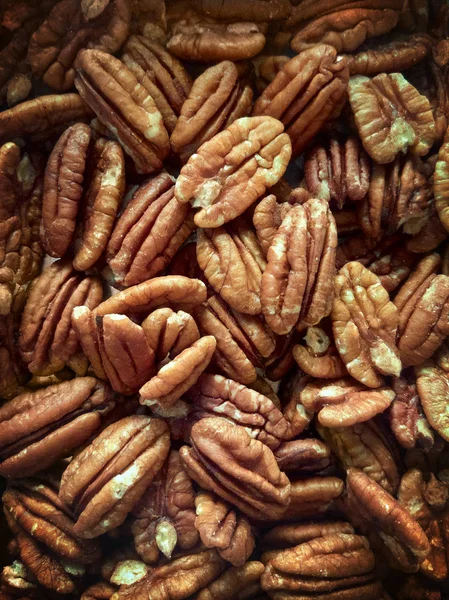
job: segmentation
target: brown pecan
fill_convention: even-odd
[[[17,315],[9,315],[5,317],[0,316],[0,371],[2,374],[0,381],[0,397],[6,399],[14,397],[18,392],[19,386],[25,383],[28,378],[27,369],[21,358],[19,350],[17,346],[17,336],[19,328],[20,320]]]
[[[364,151],[358,138],[350,137],[343,142],[335,138],[330,138],[325,145],[317,145],[308,152],[305,161],[304,170],[307,186],[312,195],[335,203],[338,208],[342,208],[346,201],[354,202],[362,200],[368,192],[370,179],[370,159]]]
[[[80,374],[85,374],[87,367],[86,360],[81,354],[78,340],[71,323],[71,314],[74,307],[85,306],[93,309],[100,304],[103,294],[101,281],[93,277],[84,277],[74,271],[70,263],[58,261],[49,266],[32,283],[29,290],[28,299],[23,312],[20,328],[19,348],[23,359],[32,373],[43,375],[55,373],[67,365]]]
[[[297,439],[292,441],[282,442],[280,446],[275,450],[275,455],[279,468],[284,471],[305,472],[322,470],[329,466],[330,462],[330,450],[327,445],[320,440],[311,438]]]
[[[109,413],[115,405],[114,396],[110,388],[91,377],[82,377],[58,384],[32,392],[25,392],[2,406],[0,410],[0,474],[9,477],[28,476],[44,469],[53,464],[59,459],[70,455],[73,450],[84,443],[100,427],[103,417]]]
[[[265,88],[274,80],[276,76],[290,59],[288,56],[282,55],[268,55],[270,56],[265,56],[261,62],[257,64],[258,76],[256,80],[256,88],[259,93],[262,93]]]
[[[110,600],[170,600],[175,597],[181,600],[190,597],[216,579],[225,569],[225,562],[215,550],[208,550],[194,554],[190,554],[174,560],[149,572],[147,576],[131,585],[124,585],[112,596]]]
[[[230,505],[224,502],[211,493],[202,491],[195,498],[196,515],[195,524],[203,544],[208,548],[216,548],[221,557],[237,567],[243,566],[254,550],[255,542],[250,523],[232,509]]]
[[[307,413],[300,400],[300,392],[309,380],[309,378],[304,376],[302,372],[297,369],[287,376],[283,376],[279,389],[279,395],[285,416],[291,421],[294,419],[298,421],[298,426],[301,430],[299,433],[307,429],[313,418],[313,413]]]
[[[323,45],[318,45],[295,57],[285,64],[273,81],[263,92],[254,105],[253,114],[258,115],[268,115],[281,120],[292,142],[293,154],[298,155],[308,146],[326,121],[338,115],[341,110],[346,99],[346,93],[349,75],[346,59],[337,59],[336,52],[331,46]]]
[[[77,63],[77,74],[75,78],[75,84],[81,95],[103,123],[121,143],[125,151],[134,161],[139,172],[150,173],[160,169],[164,160],[169,152],[169,138],[163,122],[162,116],[143,81],[139,81],[130,69],[118,59],[101,51],[84,49],[79,52]]]
[[[231,20],[252,21],[266,21],[283,19],[289,16],[291,10],[291,6],[288,0],[263,0],[260,2],[256,0],[251,0],[243,5],[236,0],[226,0],[218,5],[212,0],[196,0],[195,7],[203,14],[210,17],[227,21]]]
[[[59,500],[57,487],[45,481],[35,480],[19,480],[3,494],[3,502],[8,524],[15,538],[20,559],[31,574],[44,588],[67,594],[76,591],[75,577],[85,571],[85,565],[95,564],[100,558],[100,549],[96,542],[82,539],[75,533],[73,516]]]
[[[414,236],[408,239],[405,246],[408,251],[415,253],[425,253],[435,250],[441,243],[447,239],[447,232],[437,214],[434,201],[430,201],[429,206],[428,217],[423,224],[418,222],[420,226],[417,232],[411,232]]]
[[[1,592],[5,593],[6,591],[11,592],[11,597],[14,597],[17,593],[22,599],[24,594],[29,594],[32,598],[36,592],[36,585],[33,581],[33,576],[26,568],[24,564],[15,559],[12,565],[3,567],[0,578],[1,584]],[[6,595],[4,596],[0,596],[4,600],[6,599]]]
[[[444,142],[439,149],[437,162],[435,166],[435,170],[433,179],[434,187],[433,189],[435,198],[435,203],[438,214],[441,221],[447,231],[449,230],[449,136],[447,136]]]
[[[0,113],[0,143],[20,137],[33,141],[40,141],[51,137],[56,133],[60,133],[71,123],[75,121],[84,121],[92,115],[92,111],[78,94],[64,94],[62,95],[51,95],[43,96],[21,103],[14,107]]]
[[[375,161],[381,164],[392,162],[399,152],[404,152],[409,148],[412,153],[421,156],[427,154],[435,139],[435,125],[429,100],[424,96],[399,73],[387,74],[383,73],[371,79],[361,75],[350,78],[348,90],[350,102],[359,134],[366,151]]]
[[[415,382],[411,380],[406,376],[401,376],[393,381],[392,387],[396,395],[392,403],[388,414],[389,418],[390,427],[396,439],[401,446],[408,449],[418,446],[428,450],[432,448],[435,442],[433,431],[423,413],[420,400]]]
[[[196,600],[228,600],[235,597],[248,598],[254,598],[256,593],[260,590],[260,577],[264,570],[264,566],[261,562],[255,561],[250,561],[239,567],[232,567],[223,573],[223,574],[193,597]]]
[[[298,344],[294,346],[292,351],[296,362],[300,368],[305,374],[323,379],[337,379],[343,377],[347,374],[347,370],[336,349],[334,342],[330,340],[326,332],[318,327],[309,327],[304,338],[306,346]]]
[[[261,292],[262,310],[267,323],[276,334],[287,334],[295,327],[301,329],[316,324],[330,312],[333,299],[333,281],[335,273],[335,254],[337,242],[336,226],[327,202],[321,199],[312,199],[301,205],[296,206],[289,211],[273,240],[267,254],[267,267],[262,277]]]
[[[236,311],[252,315],[256,315],[262,312],[260,294],[261,282],[266,265],[265,259],[254,232],[244,220],[239,219],[226,227],[199,230],[197,236],[197,260],[207,279],[216,292]]]
[[[74,65],[80,50],[84,47],[92,48],[113,54],[118,50],[128,35],[130,16],[129,6],[126,0],[113,0],[96,5],[100,10],[86,10],[78,0],[61,0],[56,5],[43,23],[32,36],[28,49],[28,59],[34,73],[48,85],[59,91],[66,91],[73,87],[75,72]],[[68,20],[70,21],[70,29],[66,29]]]
[[[381,284],[379,278],[360,263],[355,261],[346,264],[338,273],[335,283],[336,296],[332,312],[333,331],[338,351],[350,375],[368,387],[375,388],[381,386],[383,381],[382,375],[398,376],[401,370],[401,363],[395,341],[398,324],[398,312],[395,306],[389,299],[388,293]]]
[[[213,295],[206,302],[195,310],[195,317],[202,335],[214,335],[217,345],[212,361],[219,370],[236,381],[246,384],[254,382],[257,376],[256,367],[263,367],[263,360],[269,357],[275,349],[275,336],[260,317],[241,313],[230,308],[220,297]]]
[[[105,581],[101,581],[89,586],[83,593],[80,598],[80,600],[110,600],[112,594],[116,591],[116,587]]]
[[[367,263],[368,269],[378,276],[381,283],[386,290],[390,293],[395,290],[409,276],[416,264],[418,257],[415,253],[414,255],[400,244],[387,249],[386,253],[381,254],[373,260]]]
[[[171,450],[165,464],[153,480],[133,511],[134,520],[132,526],[135,547],[138,553],[145,562],[150,564],[157,562],[161,553],[169,559],[176,546],[185,551],[195,546],[200,538],[195,527],[195,499],[192,483],[183,468],[177,451]]]
[[[394,493],[398,487],[399,481],[398,467],[395,462],[393,448],[381,430],[374,421],[363,422],[351,427],[336,429],[325,428],[319,425],[318,430],[321,436],[342,463],[345,468],[355,467],[359,468],[388,491]]]
[[[281,518],[295,521],[299,519],[314,518],[327,511],[335,499],[339,497],[342,493],[344,488],[344,483],[340,478],[331,476],[325,477],[316,476],[303,479],[295,480],[291,482],[291,491],[290,504]]]
[[[258,240],[265,256],[267,255],[268,250],[272,243],[275,236],[285,217],[292,207],[290,203],[286,202],[278,203],[276,196],[271,194],[261,200],[257,205],[254,211],[253,218],[253,222]]]
[[[417,377],[416,383],[421,404],[427,419],[430,424],[444,440],[449,441],[449,433],[448,416],[445,409],[447,402],[447,391],[449,383],[449,374],[445,366],[437,355],[437,361],[429,360],[415,368]],[[446,358],[448,353],[447,348],[443,348],[443,353]]]
[[[96,437],[93,442],[75,457],[64,472],[61,480],[60,497],[65,504],[72,507],[78,518],[73,530],[83,538],[93,538],[123,523],[127,515],[133,508],[164,463],[169,451],[170,439],[167,426],[164,421],[141,415],[134,415],[125,418],[109,426]]]
[[[141,185],[136,191],[115,225],[107,248],[106,259],[112,274],[113,286],[126,287],[143,282],[163,271],[171,259],[194,229],[193,216],[189,205],[179,203],[174,196],[174,181],[167,173],[163,172]]]
[[[175,312],[169,308],[161,308],[154,311],[143,321],[142,326],[150,347],[154,349],[157,362],[162,362],[168,355],[174,358],[200,338],[200,334],[195,321],[191,315],[182,311]]]
[[[442,600],[441,591],[435,587],[435,584],[424,577],[416,575],[407,575],[400,580],[395,582],[397,584],[394,586],[395,598],[398,600]]]
[[[283,549],[299,545],[317,538],[337,534],[344,534],[349,535],[354,534],[354,529],[351,524],[343,521],[322,521],[314,522],[310,522],[278,525],[274,527],[262,536],[261,541],[262,548],[275,549]]]
[[[181,109],[189,94],[192,86],[191,79],[181,62],[168,53],[162,45],[144,36],[131,35],[127,40],[122,57],[124,63],[136,76],[140,80],[145,77],[145,87],[149,92],[161,114],[167,131],[171,134],[175,128]]]
[[[236,65],[229,61],[223,61],[217,65],[210,67],[196,79],[188,97],[182,107],[179,118],[170,139],[172,150],[180,155],[182,162],[186,162],[197,150],[203,143],[209,140],[220,131],[226,128],[237,119],[248,115],[251,109],[253,93],[250,86],[239,81],[239,74]]]
[[[191,436],[192,448],[185,446],[180,450],[180,457],[189,476],[206,489],[214,492],[222,498],[232,503],[248,516],[256,518],[277,518],[285,511],[290,499],[290,483],[286,475],[279,470],[273,453],[266,445],[257,440],[253,440],[244,428],[233,424],[222,418],[207,418],[200,421],[192,427]]]
[[[200,227],[218,227],[240,215],[270,187],[277,183],[284,173],[291,155],[291,145],[289,137],[283,131],[283,125],[275,119],[265,116],[259,117],[243,117],[202,145],[182,169],[176,183],[175,196],[182,203],[191,201],[193,207],[202,209],[195,215],[195,224]]]
[[[173,23],[170,29],[167,49],[176,56],[189,61],[202,62],[219,62],[224,60],[237,61],[253,57],[261,51],[265,44],[265,37],[256,23],[246,22],[236,22],[227,24],[210,18],[203,17],[188,9],[187,14],[182,15],[180,19]]]

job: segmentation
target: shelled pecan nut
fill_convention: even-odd
[[[226,600],[236,594],[240,594],[243,597],[254,597],[255,594],[260,591],[260,578],[264,568],[263,563],[256,561],[249,561],[239,567],[232,567],[227,570],[218,578],[195,595],[195,600]]]
[[[428,360],[416,368],[416,383],[421,404],[427,419],[430,424],[443,439],[449,440],[449,430],[446,411],[444,409],[446,402],[446,395],[449,382],[448,371],[443,361],[447,361],[448,351],[447,347],[442,347],[436,357],[436,360]]]

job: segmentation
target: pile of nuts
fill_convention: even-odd
[[[251,600],[444,600],[449,592],[449,5],[445,0],[1,0],[0,5],[0,403],[0,473],[3,482],[1,542],[10,556],[0,575],[0,600]]]

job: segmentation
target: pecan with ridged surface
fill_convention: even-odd
[[[447,391],[449,384],[449,370],[447,366],[449,351],[446,346],[442,346],[434,358],[426,361],[415,368],[417,378],[416,383],[422,407],[429,423],[444,440],[449,441],[449,429],[448,416],[445,409],[447,401]]]
[[[195,0],[194,6],[204,15],[223,20],[260,21],[266,21],[283,19],[289,16],[291,10],[291,6],[288,0],[251,0],[243,5],[237,0],[225,0],[219,4],[212,0]]]
[[[435,166],[435,171],[433,179],[433,188],[435,199],[435,203],[438,214],[441,221],[447,231],[449,230],[449,136],[447,135],[438,152],[438,159]]]
[[[325,331],[319,327],[309,327],[304,337],[305,345],[299,344],[295,345],[292,350],[295,361],[304,373],[313,377],[324,379],[337,379],[346,375],[347,371],[344,363],[341,359],[336,349],[334,342],[329,337]]]
[[[223,574],[193,597],[194,600],[228,600],[231,598],[260,598],[260,596],[254,597],[260,590],[260,577],[264,570],[264,566],[261,562],[255,561],[249,561],[239,567],[232,567],[224,572]]]

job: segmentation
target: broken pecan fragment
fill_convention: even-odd
[[[402,74],[398,73],[387,74],[383,73],[371,79],[360,75],[351,78],[349,82],[349,99],[358,131],[364,147],[368,154],[378,163],[383,164],[392,162],[399,152],[405,152],[409,147],[412,154],[420,156],[427,154],[435,139],[435,123],[429,101],[425,96],[420,95],[417,89],[406,80]]]
[[[350,375],[368,387],[375,388],[381,386],[383,381],[382,375],[398,376],[401,370],[401,363],[395,341],[398,324],[398,312],[395,305],[390,301],[388,293],[381,284],[378,277],[358,262],[349,262],[340,270],[336,278],[335,289],[336,296],[332,313],[333,330],[337,349]]]
[[[200,227],[218,227],[240,215],[270,187],[277,183],[284,173],[291,155],[291,145],[289,137],[283,131],[283,125],[275,119],[265,116],[259,117],[244,117],[231,124],[226,130],[219,133],[210,140],[204,143],[182,168],[175,187],[175,196],[179,202],[185,203],[190,201],[194,208],[202,209],[195,215],[195,224]]]
[[[256,519],[277,518],[283,514],[290,500],[290,483],[286,475],[279,470],[273,453],[266,445],[257,440],[253,440],[244,428],[233,424],[222,418],[206,418],[196,423],[191,429],[191,440],[193,447],[183,446],[180,451],[180,457],[189,476],[205,489],[212,491],[225,500],[231,502],[245,514]]]
[[[274,332],[281,335],[290,333],[294,327],[301,329],[314,325],[330,313],[333,299],[333,283],[335,272],[335,254],[337,243],[337,233],[335,223],[327,202],[321,199],[312,199],[301,205],[295,206],[288,212],[272,242],[267,254],[267,267],[262,275],[261,292],[262,311],[267,323]]]
[[[97,3],[94,11],[90,6],[87,11],[78,0],[60,0],[52,10],[47,18],[31,37],[28,49],[28,58],[33,72],[49,86],[59,91],[66,91],[73,87],[75,72],[75,64],[79,51],[85,47],[92,48],[113,54],[118,50],[128,35],[130,18],[130,12],[127,0],[111,0],[107,2]],[[66,27],[70,19],[70,29]]]
[[[20,328],[19,348],[23,359],[32,373],[40,375],[54,374],[66,365],[80,374],[85,374],[87,367],[86,358],[82,355],[76,334],[71,324],[72,310],[79,305],[93,309],[100,304],[103,294],[101,282],[98,278],[82,276],[74,271],[70,263],[58,261],[50,265],[32,283],[29,289],[28,299],[23,312]]]
[[[300,154],[311,142],[326,121],[339,115],[346,100],[346,92],[349,76],[346,59],[338,58],[335,49],[326,45],[317,45],[293,58],[285,65],[255,103],[253,110],[253,115],[268,115],[281,120],[285,127],[286,133],[290,136],[294,155]]]
[[[189,205],[179,203],[174,196],[174,182],[168,173],[163,172],[141,185],[136,191],[115,225],[107,247],[106,259],[111,272],[113,286],[126,287],[146,281],[163,271],[172,258],[194,229],[193,216]]]
[[[134,507],[164,463],[169,451],[170,439],[168,428],[164,421],[141,415],[134,415],[122,419],[108,427],[97,436],[91,444],[75,457],[63,473],[59,495],[62,501],[73,509],[78,518],[74,526],[74,532],[84,538],[94,538],[122,524],[128,514]]]
[[[32,392],[23,393],[7,403],[0,408],[0,474],[9,477],[28,476],[45,469],[60,459],[70,455],[72,451],[83,444],[100,427],[103,417],[109,413],[115,405],[113,392],[106,385],[91,377],[80,377],[72,380],[54,385]]]
[[[98,50],[84,50],[79,51],[77,62],[77,74],[75,78],[75,84],[81,95],[103,123],[121,143],[125,151],[134,161],[139,172],[150,173],[161,169],[163,161],[169,153],[169,139],[161,114],[149,92],[126,65],[116,58]]]
[[[192,483],[183,468],[177,451],[172,449],[163,467],[152,481],[132,512],[134,519],[131,526],[136,550],[142,559],[147,563],[151,564],[157,562],[161,553],[169,560],[176,546],[183,550],[190,549],[196,545],[199,539],[199,535],[195,526],[195,501]]]
[[[296,362],[302,371],[308,375],[323,379],[337,379],[345,376],[347,372],[346,368],[337,351],[335,345],[324,330],[318,327],[308,327],[307,333],[304,337],[306,344],[305,346],[298,344],[294,346],[292,351]]]

